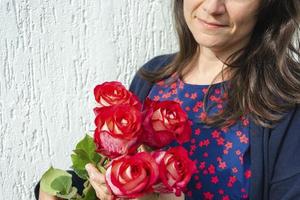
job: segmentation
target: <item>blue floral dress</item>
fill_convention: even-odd
[[[204,96],[208,91],[208,85],[197,85],[186,83],[178,78],[170,85],[166,84],[174,76],[154,84],[148,96],[150,99],[159,101],[170,100],[177,101],[188,115],[189,118],[192,122],[192,135],[191,140],[183,145],[189,153],[190,158],[196,162],[198,172],[192,176],[192,178],[188,185],[185,195],[185,200],[197,200],[202,199],[213,200],[225,200],[248,199],[250,179],[251,178],[250,161],[249,130],[249,121],[246,116],[243,116],[231,126],[226,128],[207,128],[201,121],[206,115],[203,109],[203,102]],[[222,84],[228,84],[225,82],[211,85],[210,94],[206,105],[213,105],[207,114],[221,111],[227,101],[222,101],[222,96],[227,94],[223,92]],[[174,142],[170,146],[179,145]]]

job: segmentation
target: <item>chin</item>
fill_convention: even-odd
[[[223,41],[222,40],[222,36],[220,35],[212,35],[201,33],[198,34],[193,36],[199,45],[202,45],[206,47],[206,46],[209,47],[218,46],[222,46]]]
[[[196,39],[196,40],[199,45],[200,46],[208,48],[219,48],[223,46],[223,43],[221,41],[215,40],[208,40],[200,39]]]

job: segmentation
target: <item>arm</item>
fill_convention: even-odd
[[[161,193],[163,194],[159,194],[159,197],[156,196],[156,194],[152,194],[136,199],[133,200],[184,200],[185,198],[184,199],[184,194],[183,194],[179,197],[178,198],[175,194],[167,193],[169,194],[165,194]]]
[[[48,194],[43,192],[44,191],[39,190],[39,200],[59,200],[61,199],[54,196],[52,196]]]
[[[269,184],[268,199],[277,200],[295,200],[300,198],[300,150],[299,146],[300,142],[300,106],[298,105],[293,112],[289,113],[282,122],[277,125],[272,131],[269,138],[269,175],[270,179]]]
[[[269,195],[270,193],[269,199],[274,200],[295,200],[300,198],[300,173],[281,181],[274,183],[271,185]]]
[[[175,194],[160,194],[159,198],[157,199],[160,200],[184,200],[185,198],[184,194],[183,194],[179,197],[175,196]]]

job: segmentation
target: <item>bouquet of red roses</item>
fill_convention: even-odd
[[[154,101],[148,98],[145,101],[143,105],[134,94],[129,91],[119,82],[114,81],[95,86],[94,93],[97,106],[94,110],[95,116],[95,127],[96,125],[93,138],[87,134],[77,145],[71,156],[74,170],[79,177],[85,180],[83,194],[79,195],[76,188],[72,186],[72,182],[71,175],[65,171],[51,167],[43,176],[41,182],[41,189],[47,193],[64,199],[87,200],[92,200],[97,199],[93,188],[89,183],[89,178],[84,166],[90,162],[95,165],[105,176],[106,185],[115,198],[138,198],[150,193],[175,193],[178,197],[184,191],[192,175],[196,170],[195,163],[189,159],[187,151],[181,146],[165,149],[171,142],[176,141],[180,144],[189,141],[191,134],[191,124],[185,113],[177,102],[171,101]],[[145,148],[148,151],[140,151]]]

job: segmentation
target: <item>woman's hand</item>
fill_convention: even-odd
[[[91,164],[87,164],[85,167],[89,175],[90,179],[89,178],[90,183],[94,189],[96,193],[96,196],[101,200],[109,200],[113,199],[113,197],[111,193],[109,191],[106,185],[105,180],[105,176],[102,174],[100,172],[95,166]]]
[[[143,197],[135,199],[133,200],[184,200],[185,198],[184,194],[183,194],[179,197],[178,198],[175,194],[171,193],[161,193],[161,195],[160,193],[158,197],[156,194],[152,194],[146,195]]]
[[[105,182],[105,178],[103,174],[101,174],[97,168],[91,164],[87,164],[86,167],[86,169],[88,173],[90,178],[90,182],[92,186],[95,190],[96,192],[96,196],[101,200],[111,200],[113,196],[112,195],[109,191],[107,187]],[[175,196],[175,194],[160,194],[158,198],[153,194],[150,194],[143,197],[134,199],[131,200],[184,200],[184,194],[183,194],[179,197]],[[122,200],[122,198],[117,198],[118,200]],[[51,200],[53,199],[48,199]]]
[[[53,196],[50,195],[44,192],[40,189],[39,192],[39,200],[60,200],[60,198]]]
[[[158,200],[183,200],[185,199],[185,195],[182,193],[180,197],[178,197],[174,194],[173,193],[171,194],[160,194]]]

